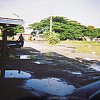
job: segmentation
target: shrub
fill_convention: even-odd
[[[59,35],[57,33],[53,32],[52,33],[48,32],[49,33],[45,33],[44,36],[47,40],[49,43],[49,44],[53,45],[59,43],[60,42]]]

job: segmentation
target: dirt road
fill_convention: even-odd
[[[56,52],[56,53],[64,56],[67,57],[76,59],[77,58],[89,60],[95,60],[100,61],[100,56],[98,56],[94,54],[90,54],[77,52],[75,50],[75,46],[67,44],[61,44],[54,46],[49,45],[45,42],[39,41],[35,41],[33,42],[25,42],[24,48],[25,47],[30,47],[35,49],[41,52],[42,53],[52,52]]]
[[[37,41],[33,42],[25,42],[25,43],[24,47],[20,48],[17,48],[10,51],[11,55],[10,54],[10,59],[4,60],[0,60],[0,71],[1,75],[0,86],[0,100],[10,100],[25,100],[23,99],[18,99],[20,98],[37,96],[42,97],[46,96],[48,97],[52,97],[51,93],[57,93],[53,90],[56,90],[61,93],[61,94],[58,95],[61,95],[64,89],[67,90],[69,89],[64,88],[67,86],[73,88],[71,89],[79,88],[90,83],[92,83],[100,80],[100,57],[92,54],[84,54],[76,52],[74,46],[66,44],[62,44],[55,46],[51,46],[41,41]],[[50,88],[49,90],[52,90],[52,92],[50,92],[48,91],[48,87]],[[58,85],[58,87],[56,89],[57,83]],[[59,98],[59,96],[56,96],[56,98],[58,97]],[[60,85],[62,86],[59,87],[59,84]],[[30,100],[34,100],[32,99],[30,98]],[[56,99],[57,100],[59,100],[60,99]],[[61,88],[64,87],[63,89]]]

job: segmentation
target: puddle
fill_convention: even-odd
[[[30,53],[37,54],[40,52],[38,51],[29,51]]]
[[[53,65],[51,66],[58,65],[52,60],[54,59],[48,58],[44,58],[46,57],[42,58],[38,58],[36,61],[32,62],[38,64],[42,64]]]
[[[35,90],[50,94],[59,96],[63,96],[71,94],[76,88],[72,85],[67,84],[66,82],[61,80],[62,79],[54,78],[48,78],[46,79],[31,79],[26,81],[25,86],[26,89],[29,89],[33,91]]]
[[[83,60],[89,61],[93,60],[93,59],[86,57],[84,57]]]
[[[19,55],[20,59],[30,59],[30,55],[20,55],[20,57]]]
[[[23,71],[15,70],[0,70],[0,76],[4,78],[30,78],[32,76],[28,73]]]
[[[36,58],[36,55],[10,55],[9,59],[10,58],[15,59],[32,59]]]
[[[77,75],[81,75],[83,73],[79,72],[72,72],[72,74]]]
[[[99,63],[95,63],[90,66],[90,68],[91,68],[97,71],[100,71],[100,61]]]
[[[82,73],[80,72],[75,72],[68,70],[63,70],[63,72],[67,72],[74,75],[81,76],[82,76]]]
[[[95,80],[100,79],[100,76],[93,76],[95,77],[91,77],[90,79]]]
[[[38,60],[33,63],[40,64],[53,64],[53,62],[46,60]]]
[[[41,62],[37,61],[33,62],[37,64],[41,64]]]

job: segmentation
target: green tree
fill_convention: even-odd
[[[7,28],[6,26],[7,33],[8,31],[8,36],[12,37],[13,36],[17,34],[18,33],[23,33],[24,31],[24,27],[22,25],[18,25],[14,27],[8,26]],[[1,25],[0,28],[1,31],[5,29],[5,27],[4,29]]]
[[[91,25],[87,27],[83,25],[82,26],[79,22],[72,20],[71,20],[65,17],[59,16],[52,16],[52,23],[53,21],[52,30],[53,32],[58,34],[60,40],[73,39],[79,39],[80,37],[89,36],[93,38],[94,37],[100,37],[99,32],[100,32],[98,28],[97,30],[94,26]],[[38,31],[38,34],[43,34],[44,32],[47,33],[49,31],[50,27],[50,18],[51,17],[47,18],[44,19],[39,22],[31,24],[29,26],[30,29],[34,29],[33,30],[32,34],[36,34]]]
[[[91,33],[91,37],[94,38],[100,38],[100,28],[95,28],[97,29],[93,29]]]
[[[24,31],[24,27],[22,25],[18,25],[15,27],[8,27],[8,36],[13,36],[17,34],[18,33],[23,33]]]

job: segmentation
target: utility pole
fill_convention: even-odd
[[[51,2],[50,1],[51,6],[50,4],[51,9],[49,10],[51,10],[50,21],[50,36],[52,32],[52,0],[50,0]]]
[[[52,16],[50,16],[50,36],[52,32]]]

